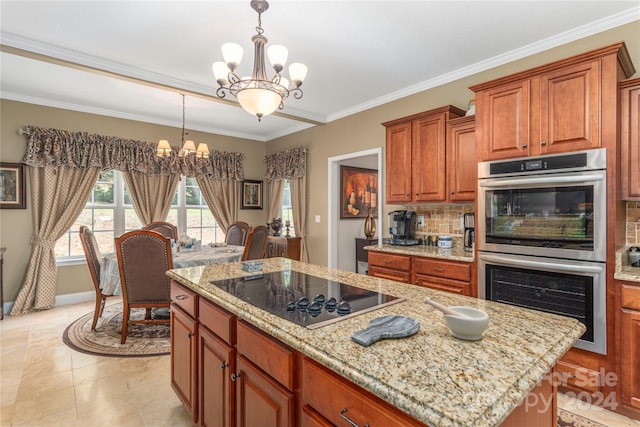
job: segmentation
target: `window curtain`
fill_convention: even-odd
[[[308,253],[306,241],[306,178],[306,157],[307,149],[303,147],[298,147],[269,155],[265,157],[267,168],[266,180],[270,183],[269,188],[274,190],[270,194],[271,198],[275,196],[279,198],[279,202],[276,212],[280,211],[280,206],[282,202],[284,184],[284,180],[289,180],[291,191],[293,220],[296,236],[301,237],[301,261],[308,262]],[[282,181],[279,188],[270,184],[275,181]],[[271,210],[276,208],[270,202],[270,216]],[[276,195],[275,191],[279,191],[279,196]]]
[[[52,308],[55,302],[57,269],[54,251],[55,242],[72,226],[84,207],[100,173],[99,167],[79,168],[64,166],[47,166],[45,167],[28,167],[31,185],[32,214],[34,230],[31,239],[32,251],[23,283],[12,309],[11,315],[24,314],[32,311]]]
[[[124,182],[136,213],[142,224],[147,225],[156,221],[165,221],[167,217],[180,177],[179,175],[149,175],[138,172],[127,172],[123,174]]]
[[[199,187],[206,202],[216,221],[225,233],[230,225],[238,219],[238,188],[236,180],[219,180],[202,177],[198,177],[197,180]]]
[[[79,132],[72,132],[56,129],[25,126],[24,132],[27,136],[27,149],[22,162],[28,166],[31,185],[32,210],[34,233],[31,239],[32,252],[23,283],[12,309],[12,315],[50,308],[55,304],[55,298],[57,269],[54,252],[55,243],[73,224],[80,214],[87,201],[101,170],[118,170],[124,173],[169,176],[168,182],[182,175],[199,178],[222,179],[232,176],[237,180],[244,180],[243,165],[244,154],[213,151],[208,159],[180,158],[176,146],[169,157],[157,157],[155,143],[146,142]]]
[[[279,217],[282,206],[282,202],[284,194],[284,190],[286,181],[287,180],[283,179],[279,180],[268,181],[268,185],[270,198],[269,197],[268,216],[268,222],[270,222],[272,218]]]

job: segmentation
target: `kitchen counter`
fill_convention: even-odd
[[[625,247],[617,251],[616,250],[615,261],[615,269],[614,278],[618,280],[622,280],[636,282],[640,282],[640,268],[630,266],[628,262],[628,254],[629,247]]]
[[[467,262],[473,262],[474,258],[473,251],[465,251],[463,245],[455,245],[451,248],[447,249],[430,246],[421,245],[407,246],[400,246],[385,244],[381,245],[375,245],[365,246],[364,249],[366,250],[399,254],[453,260]]]
[[[170,270],[167,275],[291,347],[378,396],[401,410],[431,426],[497,426],[513,411],[529,392],[584,332],[584,325],[573,319],[448,293],[281,258],[263,259],[264,273],[289,269],[404,298],[406,301],[365,313],[313,330],[298,325],[262,310],[231,295],[209,283],[209,281],[249,275],[241,270],[241,262]],[[444,323],[442,315],[422,302],[426,295],[448,306],[465,305],[482,309],[490,315],[491,322],[481,341],[464,341],[452,337]],[[365,328],[372,319],[385,315],[403,315],[415,318],[422,324],[418,333],[408,338],[382,340],[368,347],[360,346],[350,339],[352,334]]]

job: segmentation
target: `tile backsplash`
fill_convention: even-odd
[[[415,210],[417,215],[424,215],[424,224],[417,227],[416,234],[420,236],[429,235],[442,235],[444,234],[462,238],[464,234],[464,229],[461,223],[464,214],[474,212],[474,203],[445,204],[408,206],[405,208]]]
[[[628,246],[635,246],[640,245],[640,202],[626,202],[626,242]]]

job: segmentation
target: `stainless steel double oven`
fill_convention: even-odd
[[[597,149],[558,155],[551,155],[478,163],[478,211],[476,215],[476,236],[478,248],[478,289],[479,297],[509,304],[574,317],[588,328],[575,347],[606,355],[606,149]]]

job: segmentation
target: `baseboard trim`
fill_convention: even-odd
[[[69,294],[57,295],[56,294],[54,306],[59,306],[91,301],[95,299],[95,291],[88,291],[86,292],[82,292]],[[4,302],[2,309],[5,315],[9,314],[14,304],[14,301]]]

